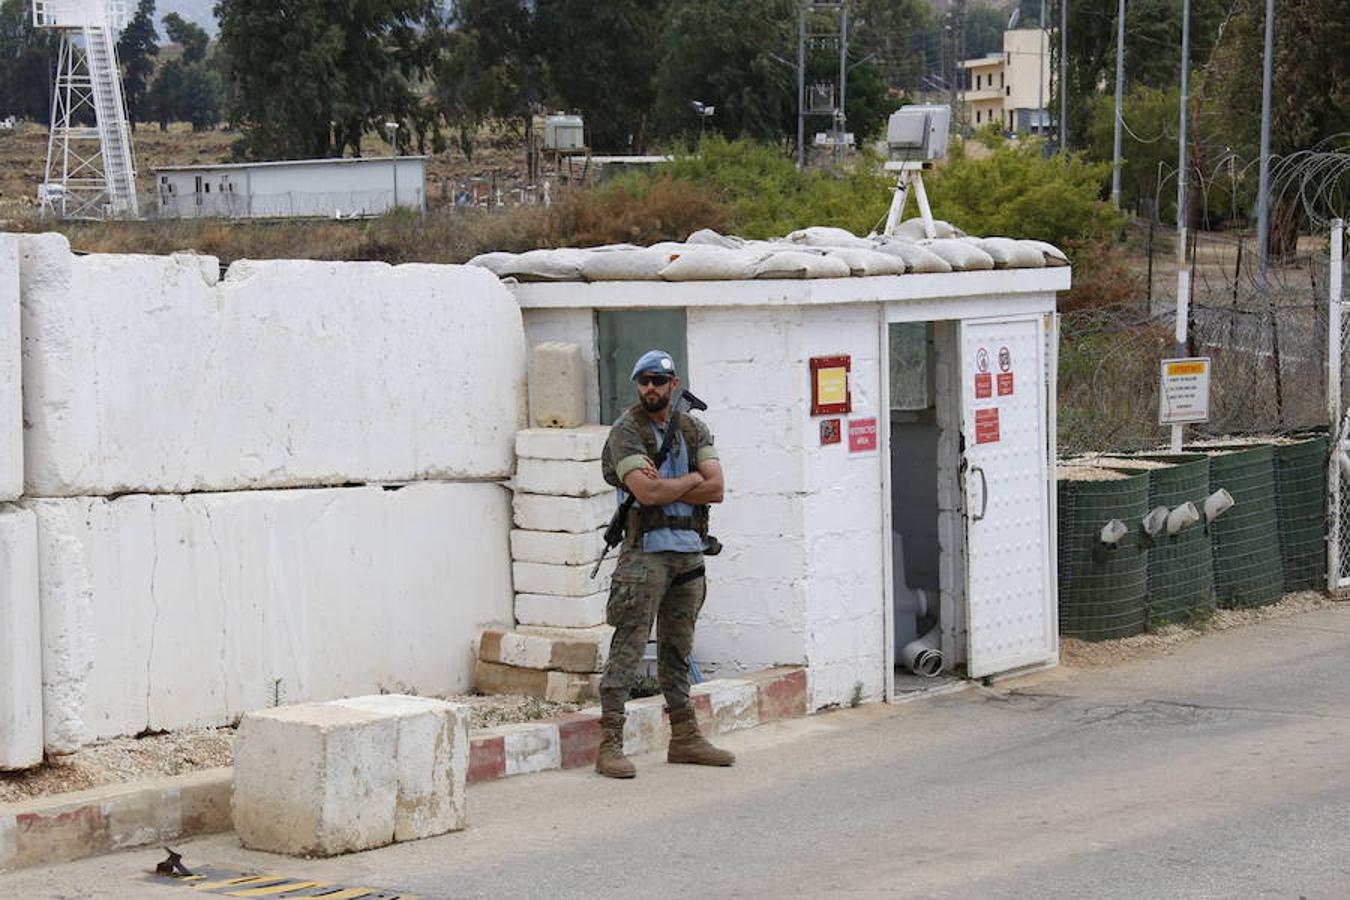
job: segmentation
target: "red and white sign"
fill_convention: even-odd
[[[1014,394],[1014,376],[1012,372],[998,374],[997,379],[997,392],[999,396],[1008,396]]]
[[[997,443],[1000,439],[1000,432],[999,411],[997,407],[975,409],[976,444]]]
[[[848,423],[848,444],[850,453],[858,453],[876,451],[878,447],[877,420],[873,417],[857,419],[850,419]]]
[[[993,382],[991,374],[985,372],[975,374],[975,395],[976,399],[983,399],[990,398],[993,394]]]

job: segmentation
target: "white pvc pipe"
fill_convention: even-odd
[[[940,626],[934,626],[927,633],[906,645],[901,652],[902,663],[912,672],[923,677],[933,678],[941,672],[943,661],[940,646],[941,631]]]

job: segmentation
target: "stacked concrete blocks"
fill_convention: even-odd
[[[461,830],[466,822],[464,789],[469,771],[468,707],[404,695],[380,695],[270,709],[244,716],[235,740],[233,814],[234,826],[245,847],[294,855],[328,856]]]

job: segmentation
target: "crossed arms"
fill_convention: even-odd
[[[719,503],[723,501],[724,485],[723,473],[718,459],[710,458],[698,463],[697,470],[686,475],[673,478],[663,478],[649,462],[645,465],[628,473],[623,479],[624,485],[642,506],[662,506],[677,501],[698,505]]]

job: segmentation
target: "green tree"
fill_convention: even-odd
[[[49,121],[52,92],[52,72],[57,60],[59,39],[53,31],[33,28],[31,6],[28,0],[4,0],[0,5],[0,114],[17,116],[43,122]]]
[[[170,12],[162,18],[167,35],[171,41],[182,48],[182,59],[189,64],[200,62],[205,59],[210,40],[208,34],[198,25],[183,18],[177,12]]]
[[[1002,36],[1008,22],[1008,15],[1000,9],[989,6],[976,6],[968,8],[965,26],[966,58],[971,59],[982,57],[1002,50]]]
[[[611,0],[603,4],[588,0],[539,0],[536,26],[539,54],[548,70],[553,99],[562,107],[579,111],[585,119],[588,144],[603,152],[641,152],[651,136],[651,117],[656,98],[657,45],[667,0]]]
[[[872,55],[880,80],[890,87],[912,87],[924,74],[924,60],[921,54],[915,52],[915,36],[931,26],[933,17],[930,6],[918,0],[855,0],[851,7],[850,32],[851,56],[856,60]]]
[[[383,132],[383,122],[393,119],[409,126],[398,133],[401,145],[406,145],[413,122],[426,129],[419,93],[420,82],[429,75],[445,39],[438,0],[364,0],[350,3],[337,0],[219,0],[215,8],[233,108],[228,112],[243,132],[235,154],[250,159],[293,158],[359,153],[362,135]]]
[[[122,33],[117,45],[117,54],[122,67],[122,87],[131,126],[133,131],[138,121],[145,121],[148,117],[147,95],[159,50],[158,37],[154,22],[155,0],[140,0],[136,12]]]
[[[1155,88],[1138,84],[1127,93],[1123,105],[1122,160],[1121,181],[1122,207],[1160,221],[1172,221],[1175,217],[1175,206],[1179,92],[1178,88]],[[1114,98],[1106,94],[1094,98],[1092,119],[1086,142],[1092,157],[1101,160],[1112,160],[1114,135]]]
[[[734,4],[714,0],[682,0],[669,6],[662,30],[656,111],[659,130],[667,136],[688,135],[699,131],[701,121],[690,106],[695,100],[716,107],[716,114],[708,126],[729,137],[747,136],[777,141],[785,135],[784,124],[795,115],[795,81],[793,72],[772,57],[790,55],[795,47],[796,4],[791,0],[743,0]]]

